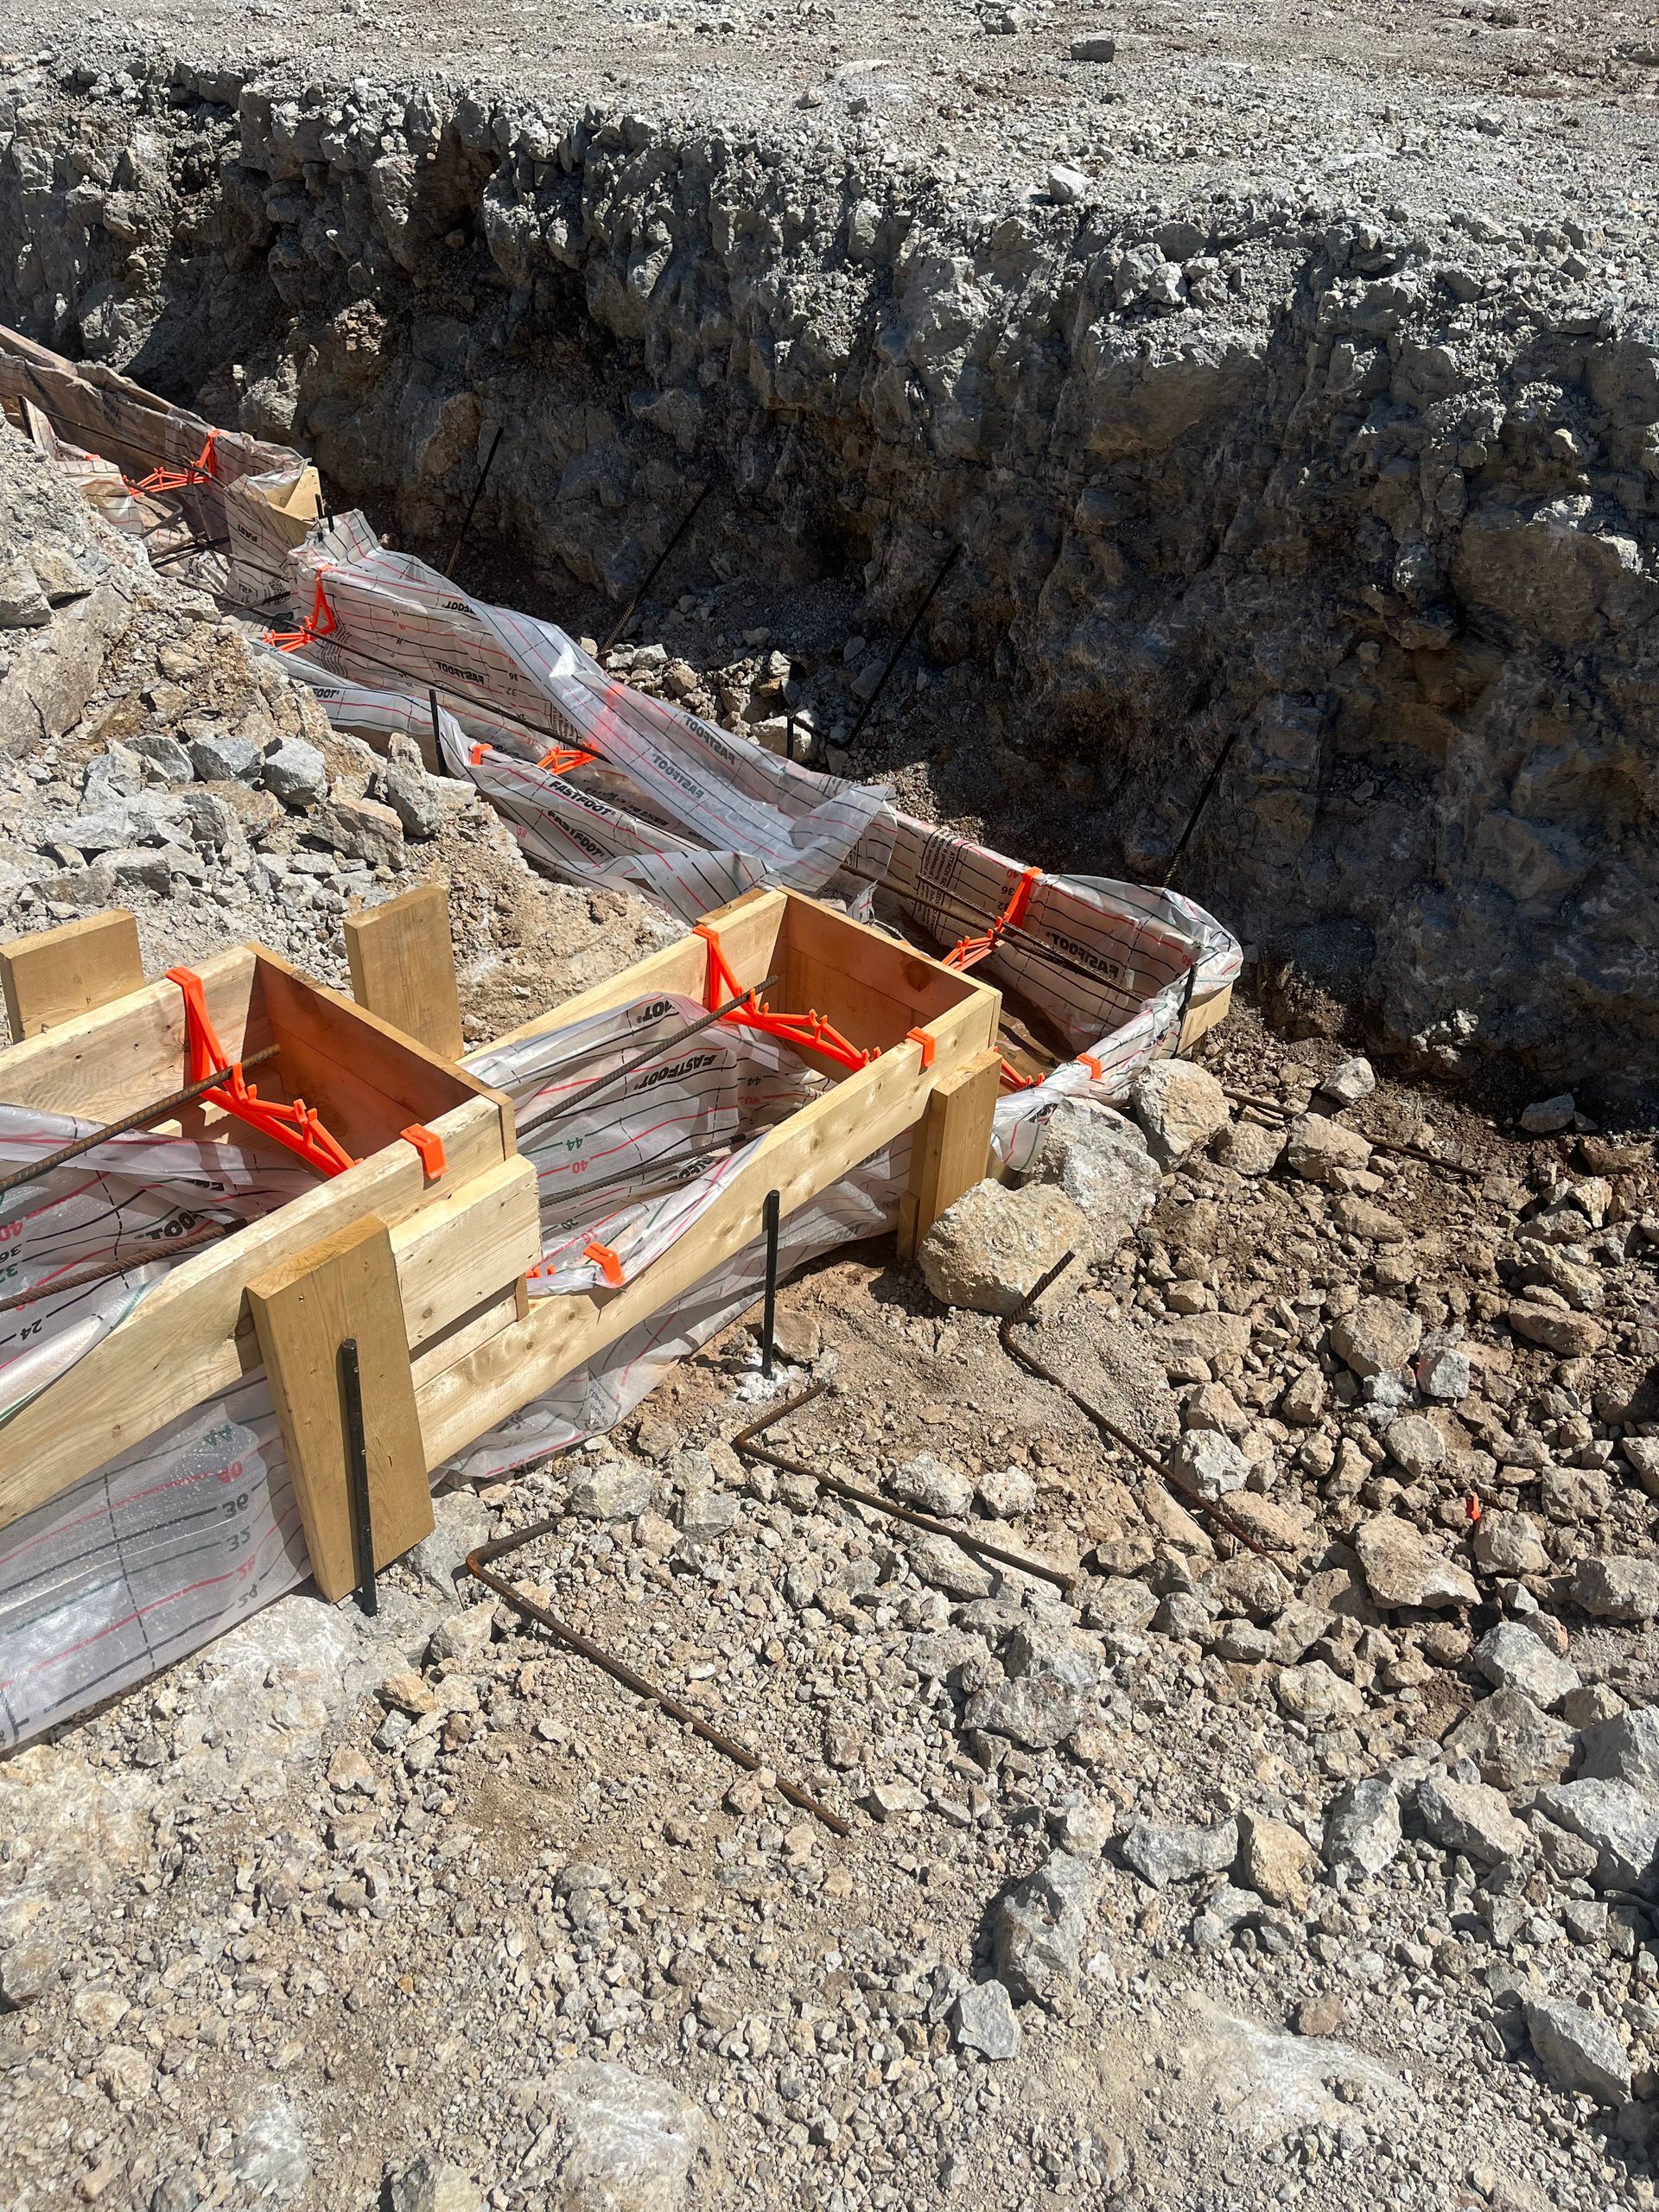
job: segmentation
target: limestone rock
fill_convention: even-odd
[[[1659,1437],[1639,1437],[1626,1436],[1619,1447],[1643,1491],[1651,1497],[1659,1497]]]
[[[302,739],[287,739],[264,758],[261,776],[265,788],[283,804],[296,810],[314,805],[326,796],[328,780],[326,763],[321,751]]]
[[[1560,2089],[1588,2095],[1605,2107],[1626,2104],[1632,2092],[1630,2058],[1611,2024],[1604,2018],[1566,1999],[1540,1999],[1524,2005],[1528,2031],[1546,2078]]]
[[[1230,1123],[1217,1140],[1214,1155],[1234,1173],[1253,1179],[1268,1174],[1277,1164],[1285,1148],[1284,1130],[1242,1118]]]
[[[1523,1854],[1529,1847],[1529,1834],[1498,1790],[1482,1782],[1465,1783],[1433,1776],[1418,1785],[1414,1807],[1431,1840],[1448,1850],[1461,1853],[1484,1866],[1501,1863]]]
[[[1338,1318],[1331,1328],[1331,1346],[1355,1374],[1363,1378],[1399,1370],[1415,1354],[1422,1338],[1422,1324],[1413,1312],[1395,1301],[1378,1296],[1362,1298],[1353,1313]]]
[[[1603,1326],[1586,1315],[1548,1305],[1520,1301],[1509,1306],[1503,1318],[1513,1332],[1529,1341],[1545,1347],[1567,1358],[1595,1353],[1605,1344],[1606,1333]]]
[[[1036,1503],[1037,1487],[1033,1478],[1026,1469],[1012,1465],[1002,1469],[992,1470],[981,1476],[976,1485],[977,1500],[987,1513],[1003,1520],[1017,1520],[1031,1510]]]
[[[1300,1666],[1284,1668],[1279,1674],[1274,1687],[1280,1705],[1289,1716],[1315,1727],[1358,1719],[1366,1708],[1363,1695],[1355,1685],[1338,1675],[1322,1661],[1314,1660]]]
[[[1237,1854],[1239,1837],[1236,1821],[1230,1820],[1207,1827],[1198,1825],[1162,1826],[1137,1819],[1118,1840],[1118,1850],[1123,1862],[1156,1890],[1192,1879],[1200,1874],[1222,1872],[1230,1866]]]
[[[1643,1708],[1620,1713],[1585,1728],[1582,1736],[1582,1758],[1579,1778],[1615,1781],[1627,1785],[1659,1802],[1659,1709]]]
[[[1581,1609],[1596,1618],[1626,1624],[1643,1624],[1659,1615],[1659,1560],[1633,1557],[1601,1556],[1580,1560],[1574,1576],[1572,1596]]]
[[[1286,1164],[1301,1179],[1325,1185],[1337,1185],[1347,1175],[1368,1167],[1373,1147],[1357,1132],[1322,1116],[1311,1114],[1300,1116],[1288,1129],[1285,1151]]]
[[[1057,1185],[1081,1210],[1090,1222],[1094,1252],[1103,1259],[1115,1253],[1157,1201],[1161,1185],[1161,1173],[1136,1125],[1107,1106],[1085,1100],[1061,1100],[1045,1125],[1029,1173],[1033,1179]]]
[[[571,1511],[600,1519],[632,1518],[650,1503],[652,1480],[647,1470],[631,1462],[603,1462],[575,1477],[569,1493]]]
[[[562,2193],[557,2202],[569,2212],[676,2212],[683,2201],[693,2161],[707,2137],[708,2124],[699,2107],[664,2082],[612,2063],[578,2058],[559,2066],[548,2079],[549,2101],[561,2116],[565,2140],[556,2168]]]
[[[1011,2060],[1019,2054],[1022,2033],[1014,2012],[1008,1992],[1001,1981],[994,1980],[971,1986],[959,1995],[951,2012],[957,2046],[975,2050],[991,2062]]]
[[[1034,1183],[1016,1190],[987,1179],[976,1185],[943,1213],[922,1241],[917,1257],[929,1291],[943,1303],[1000,1315],[1014,1313],[1042,1276],[1070,1250],[1079,1261],[1054,1287],[1060,1291],[1077,1278],[1094,1250],[1090,1224],[1075,1202],[1055,1186]]]
[[[0,630],[44,626],[51,620],[51,609],[34,569],[20,556],[0,562]]]
[[[1550,1563],[1535,1524],[1525,1513],[1485,1510],[1473,1531],[1472,1548],[1477,1564],[1489,1572],[1513,1576],[1548,1573]]]
[[[1520,1128],[1528,1135],[1544,1135],[1557,1134],[1571,1127],[1577,1113],[1574,1096],[1569,1093],[1532,1103],[1522,1109],[1519,1118]]]
[[[1405,1414],[1390,1423],[1383,1439],[1392,1458],[1413,1482],[1420,1481],[1445,1461],[1447,1448],[1445,1435],[1433,1421],[1421,1414]]]
[[[1146,1135],[1150,1151],[1161,1167],[1170,1168],[1205,1145],[1229,1122],[1229,1109],[1221,1084],[1211,1072],[1188,1061],[1171,1058],[1154,1062],[1136,1074],[1129,1091],[1130,1108]]]
[[[1440,1608],[1478,1603],[1478,1590],[1471,1576],[1413,1525],[1397,1516],[1383,1515],[1363,1524],[1351,1538],[1372,1599],[1382,1607]]]
[[[1214,1430],[1196,1429],[1185,1432],[1166,1454],[1166,1465],[1177,1485],[1203,1498],[1214,1501],[1244,1486],[1252,1465],[1241,1449],[1228,1438]]]
[[[1337,1225],[1345,1235],[1377,1244],[1397,1244],[1406,1241],[1410,1232],[1396,1216],[1362,1198],[1345,1194],[1336,1201],[1332,1211]]]
[[[1077,1976],[1081,1967],[1081,1947],[1097,1897],[1098,1883],[1083,1859],[1058,1849],[1033,1873],[1013,1885],[998,1901],[990,1917],[995,1971],[1015,1999],[1050,2004]]]
[[[886,1486],[899,1502],[931,1516],[947,1519],[966,1516],[974,1497],[974,1484],[963,1471],[929,1453],[921,1453],[901,1464],[888,1479]]]
[[[1595,1878],[1602,1885],[1632,1890],[1647,1885],[1654,1872],[1656,1854],[1659,1853],[1659,1803],[1625,1783],[1583,1778],[1544,1789],[1538,1794],[1537,1807],[1546,1816],[1594,1847],[1598,1854]]]
[[[470,2175],[459,2167],[422,2154],[400,2175],[388,2179],[387,2197],[391,2212],[486,2212],[484,2196]]]
[[[1377,1079],[1368,1058],[1356,1056],[1344,1059],[1323,1079],[1319,1086],[1321,1094],[1332,1099],[1340,1109],[1352,1106],[1376,1090]]]
[[[1300,1831],[1280,1821],[1245,1812],[1239,1818],[1238,1878],[1269,1904],[1299,1913],[1306,1909],[1314,1866],[1313,1849]]]
[[[1529,1629],[1513,1621],[1503,1621],[1491,1629],[1473,1649],[1472,1664],[1495,1688],[1519,1689],[1545,1712],[1555,1710],[1568,1694],[1581,1685],[1577,1669],[1552,1651]]]
[[[1444,1739],[1452,1755],[1473,1761],[1484,1782],[1511,1793],[1559,1782],[1570,1763],[1573,1747],[1573,1732],[1540,1708],[1522,1689],[1509,1686],[1493,1691],[1461,1719]]]
[[[1396,1857],[1402,1838],[1399,1797],[1387,1777],[1375,1776],[1346,1783],[1327,1808],[1323,1835],[1323,1856],[1331,1868],[1368,1876],[1376,1875]]]

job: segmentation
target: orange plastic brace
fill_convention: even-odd
[[[319,570],[315,578],[311,613],[299,629],[289,631],[268,630],[264,634],[264,642],[284,652],[297,652],[333,633],[336,627],[335,617],[324,593],[322,579],[325,570]]]
[[[222,1048],[206,1007],[204,988],[198,974],[182,966],[167,970],[167,978],[180,986],[184,1000],[187,1052],[192,1084],[219,1073],[226,1079],[201,1094],[202,1103],[215,1105],[292,1151],[323,1175],[331,1178],[358,1163],[323,1127],[316,1113],[298,1099],[287,1105],[259,1099],[256,1087],[246,1082],[239,1062],[232,1062]]]
[[[753,990],[741,990],[721,952],[717,932],[708,925],[697,924],[692,931],[708,944],[708,963],[704,1004],[711,1013],[728,998],[742,999],[724,1018],[734,1023],[743,1023],[803,1051],[809,1051],[834,1060],[852,1071],[857,1071],[879,1057],[879,1048],[865,1051],[855,1046],[815,1009],[803,1015],[772,1012],[758,1000]]]
[[[595,753],[581,747],[565,747],[556,744],[534,764],[556,777],[573,770],[593,763],[601,757]]]
[[[128,490],[136,494],[169,493],[190,487],[217,479],[216,442],[219,434],[217,429],[211,429],[195,461],[178,469],[162,464],[141,480],[123,477]]]
[[[1022,923],[1042,870],[1034,867],[1024,871],[1005,908],[983,933],[963,938],[944,958],[943,965],[964,971],[991,955],[1003,933]]]

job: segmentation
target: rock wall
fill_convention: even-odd
[[[1450,1068],[1496,1052],[1630,1103],[1659,1036],[1659,861],[1654,848],[1659,309],[1584,228],[1506,232],[1477,214],[1411,222],[1274,195],[1154,209],[1026,202],[988,216],[894,156],[830,142],[673,133],[626,113],[506,111],[467,97],[339,89],[291,94],[176,65],[137,61],[115,78],[29,83],[0,97],[0,315],[313,453],[338,487],[417,541],[443,542],[499,424],[505,429],[481,518],[547,578],[568,570],[620,595],[639,576],[710,469],[731,482],[715,559],[728,575],[859,572],[877,612],[902,623],[951,543],[963,549],[923,633],[936,663],[976,664],[1017,704],[988,758],[988,820],[1064,792],[1064,845],[1160,877],[1211,766],[1226,760],[1177,878],[1260,943],[1367,1007],[1380,1032]]]

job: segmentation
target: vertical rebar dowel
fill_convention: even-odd
[[[865,702],[847,739],[847,747],[854,746],[868,718],[905,652],[934,598],[960,553],[960,546],[953,544],[889,658],[868,699]]]
[[[780,1192],[775,1189],[768,1193],[764,1203],[763,1216],[766,1241],[765,1287],[762,1325],[761,1375],[769,1379],[772,1374],[774,1351],[775,1312],[780,1220]]]
[[[1175,873],[1198,823],[1211,796],[1239,734],[1239,727],[1236,725],[1224,741],[1202,786],[1164,874],[1165,885],[1173,883]]]
[[[1177,1054],[1180,1052],[1186,1020],[1192,1006],[1199,961],[1196,956],[1187,967],[1175,1032],[1175,1039],[1173,1050]]]
[[[452,573],[458,560],[483,493],[504,431],[504,425],[498,425],[474,488],[461,527],[448,556],[448,569]]]
[[[429,700],[435,758],[435,773],[442,773],[443,769],[439,701],[435,687],[429,687]]]
[[[366,1616],[378,1615],[372,1515],[358,1346],[355,1338],[346,1338],[340,1346],[338,1361],[346,1449],[346,1465],[358,1605]]]
[[[702,486],[693,503],[600,645],[598,657],[601,657],[611,649],[640,605],[663,569],[689,529],[713,487],[712,481]]]

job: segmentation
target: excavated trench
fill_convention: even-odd
[[[831,759],[1031,859],[1177,883],[1420,1067],[1574,1083],[1600,1112],[1643,1111],[1659,1023],[1659,844],[1655,843],[1659,315],[1607,297],[1571,229],[1310,219],[1282,194],[1113,213],[1027,201],[971,218],[922,171],[843,152],[815,166],[788,144],[670,132],[626,114],[326,89],[288,97],[226,73],[137,62],[117,77],[40,73],[0,93],[0,315],[35,337],[315,456],[333,498],[442,563],[495,448],[460,575],[467,584],[595,629],[642,579],[705,484],[713,489],[653,598],[783,646]],[[861,696],[955,547],[951,565],[855,753],[842,753]]]

